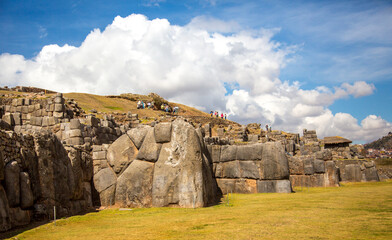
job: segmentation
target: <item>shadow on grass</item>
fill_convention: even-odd
[[[42,225],[49,223],[54,221],[46,219],[44,220],[34,220],[30,223],[27,225],[23,226],[15,227],[5,232],[0,232],[0,239],[4,239],[11,238],[24,232],[38,227]],[[86,214],[94,212],[98,212],[97,208],[93,210],[87,211],[77,214],[70,216],[67,217],[79,216],[82,216]]]

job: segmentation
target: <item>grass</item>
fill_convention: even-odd
[[[121,211],[113,209],[60,220],[55,225],[50,223],[28,231],[14,237],[14,239],[155,239],[392,239],[392,181],[372,183],[348,183],[339,188],[309,188],[297,189],[295,194],[232,194],[229,207],[224,203],[212,207],[195,209],[164,208],[134,209],[130,211]]]

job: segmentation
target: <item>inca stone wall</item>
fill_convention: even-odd
[[[229,192],[240,193],[252,193],[275,192],[291,192],[291,185],[289,179],[289,170],[288,161],[281,143],[277,142],[269,142],[264,144],[236,145],[210,145],[207,147],[212,160],[214,173],[219,187],[224,195]]]
[[[32,218],[50,218],[53,213],[53,206],[57,207],[57,213],[59,217],[75,214],[85,210],[92,206],[91,196],[92,161],[88,151],[81,149],[71,147],[65,148],[51,132],[29,135],[23,135],[10,131],[0,130],[0,158],[0,178],[1,182],[0,189],[0,231],[6,231],[13,227],[25,225],[29,223]]]
[[[205,148],[201,140],[201,132],[196,131],[192,125],[181,119],[175,121],[158,123],[155,127],[141,126],[132,129],[118,139],[111,145],[93,146],[94,185],[99,194],[100,202],[102,206],[114,205],[122,207],[147,207],[156,206],[203,207],[217,202],[219,198],[215,180],[212,174],[212,166],[205,154]]]
[[[380,181],[379,176],[374,162],[372,161],[360,160],[338,160],[334,161],[339,168],[340,170],[340,181],[347,182],[355,182]]]

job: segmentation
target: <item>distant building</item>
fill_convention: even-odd
[[[334,136],[332,137],[325,137],[322,141],[324,144],[324,148],[327,149],[334,148],[349,147],[350,143],[352,143],[352,141],[348,139],[338,136]]]

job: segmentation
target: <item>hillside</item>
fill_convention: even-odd
[[[173,116],[173,114],[167,113],[159,109],[158,106],[154,109],[137,109],[137,103],[140,99],[146,103],[154,100],[157,106],[157,101],[160,102],[166,103],[172,108],[178,106],[180,111],[174,115],[181,116],[195,123],[199,123],[203,125],[210,122],[214,127],[213,132],[218,126],[222,126],[226,127],[230,125],[234,127],[238,127],[241,125],[235,122],[218,118],[211,118],[209,114],[195,108],[178,103],[173,102],[169,102],[153,92],[148,95],[126,93],[119,95],[112,95],[106,96],[83,93],[64,93],[65,102],[73,102],[85,112],[81,114],[95,114],[98,118],[102,118],[104,114],[109,114],[113,115],[117,122],[122,122],[125,118],[125,114],[129,112],[138,114],[139,118],[144,124],[158,119]],[[46,98],[53,96],[54,92],[49,90],[28,87],[17,87],[12,89],[0,89],[0,100],[12,98],[31,98],[35,99]],[[22,89],[22,91],[16,91]]]
[[[364,145],[365,149],[371,149],[369,148],[381,150],[382,149],[392,149],[392,132],[388,132],[390,133],[388,135],[381,138],[377,140],[370,143]]]

